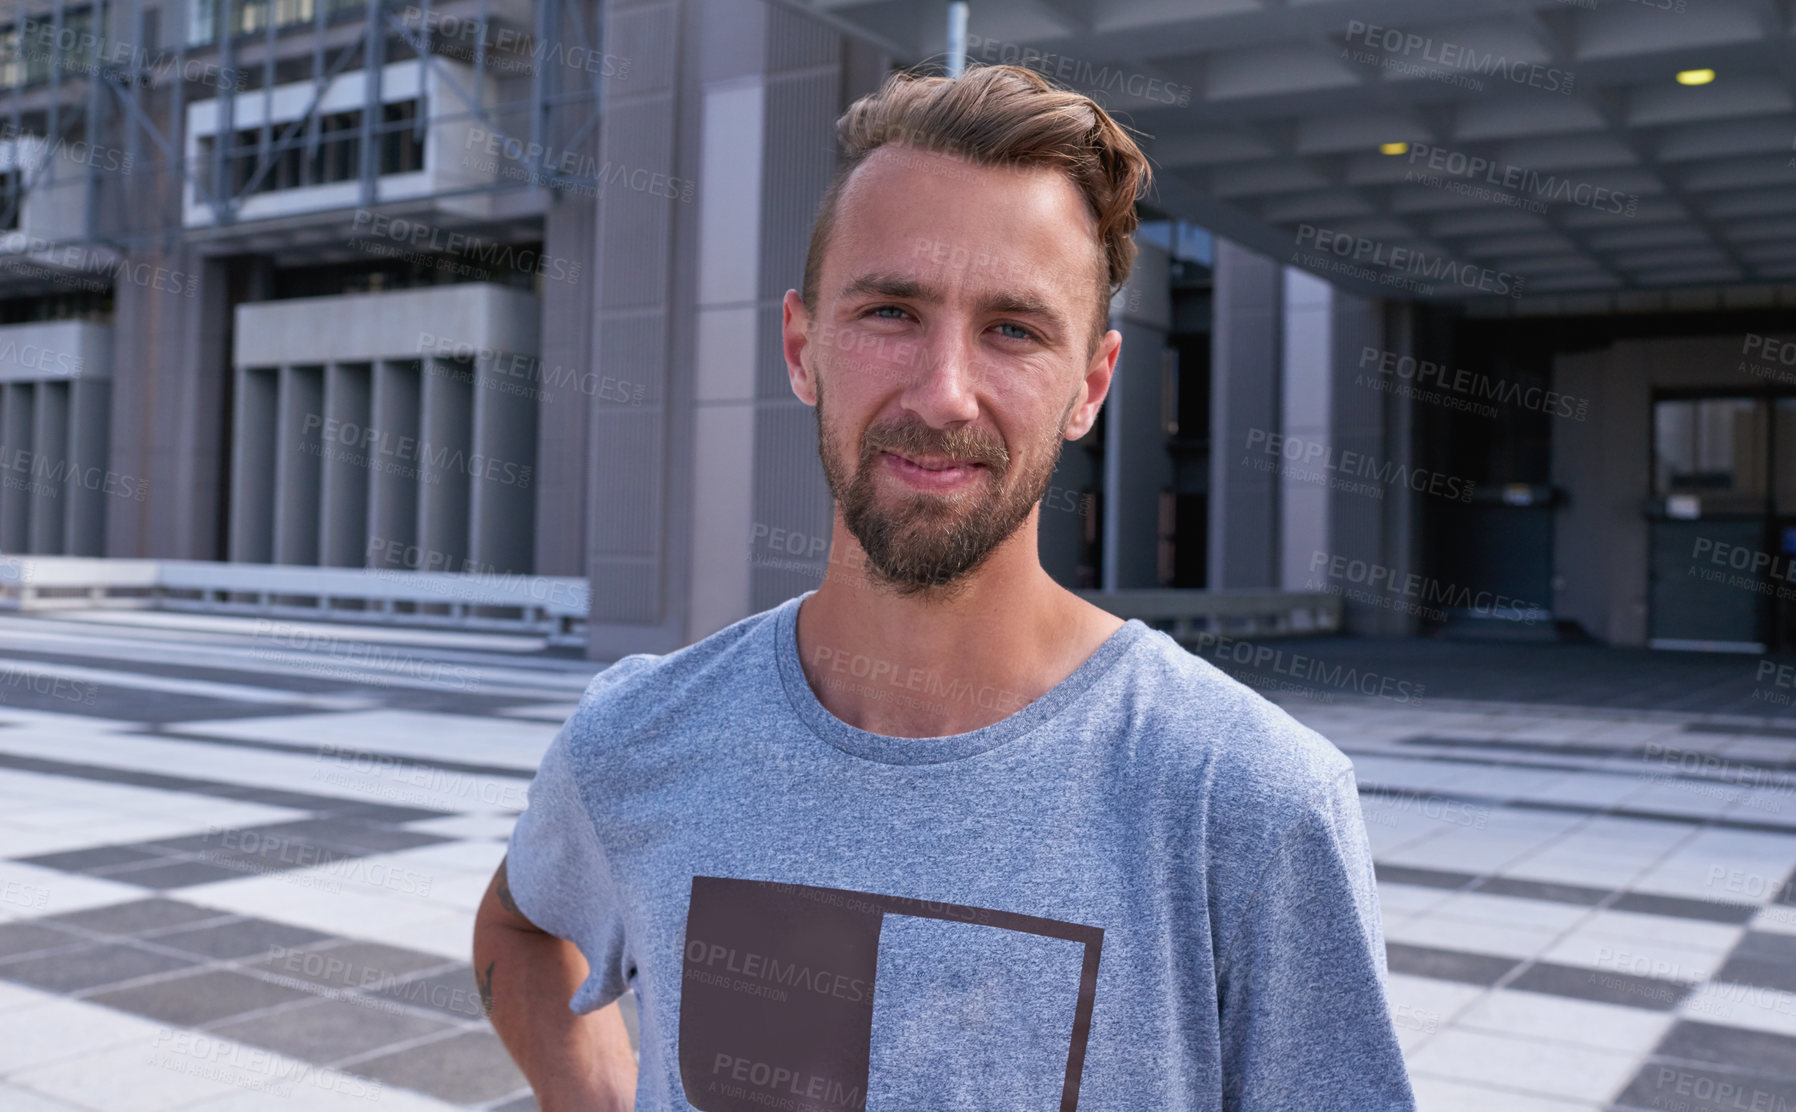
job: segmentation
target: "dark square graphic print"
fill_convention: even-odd
[[[699,1112],[910,1112],[943,1101],[1023,1112],[1075,1112],[1094,1001],[1102,928],[1035,916],[858,891],[733,878],[693,877],[687,921],[679,1023],[679,1063],[685,1097]]]

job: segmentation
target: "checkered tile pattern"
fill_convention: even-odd
[[[250,1109],[530,1109],[535,1101],[481,1015],[468,960],[472,912],[501,854],[535,763],[594,671],[593,664],[518,637],[316,627],[317,636],[264,647],[253,622],[157,613],[0,619],[0,1109],[162,1112]],[[1460,652],[1490,683],[1461,682],[1458,703],[1277,697],[1354,758],[1378,869],[1396,1019],[1424,1112],[1715,1112],[1796,1107],[1796,733],[1785,723],[1667,709],[1683,697],[1665,672],[1644,692],[1637,676],[1579,648],[1586,706],[1562,676],[1517,686],[1553,647],[1434,646],[1425,667],[1450,672]],[[1395,676],[1421,664],[1413,643],[1354,647],[1363,663]],[[344,657],[381,660],[347,684]]]

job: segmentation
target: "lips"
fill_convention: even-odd
[[[967,468],[983,466],[980,462],[974,461],[921,459],[904,455],[899,453],[892,453],[901,459],[921,469],[931,471],[942,471],[963,467]]]

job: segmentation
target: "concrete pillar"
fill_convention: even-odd
[[[795,12],[755,0],[652,1],[608,11],[605,38],[610,51],[635,58],[630,82],[606,97],[598,162],[660,171],[682,183],[677,198],[613,185],[600,193],[596,211],[592,365],[599,374],[641,383],[642,404],[599,399],[590,404],[588,484],[589,656],[608,660],[632,651],[668,652],[820,582],[832,513],[816,450],[813,414],[791,394],[779,351],[780,298],[800,284],[811,219],[835,163],[833,123],[849,100],[876,85],[885,68],[864,49]],[[776,531],[801,538],[796,551],[753,547]]]
[[[417,463],[421,485],[417,522],[418,543],[425,551],[426,566],[459,571],[469,558],[469,536],[471,483],[468,461],[473,452],[473,373],[469,365],[435,358],[425,360],[420,411],[421,431]]]
[[[340,453],[337,458],[323,460],[319,511],[320,525],[320,563],[325,566],[364,567],[367,560],[367,533],[370,466],[374,445],[350,444],[333,445]],[[338,422],[340,428],[371,429],[371,376],[368,364],[332,364],[326,368],[324,406],[326,419]]]
[[[0,450],[5,453],[4,466],[0,471],[0,529],[0,552],[20,553],[29,552],[30,514],[33,488],[35,455],[32,450],[34,392],[31,383],[13,382],[0,386]]]
[[[277,392],[275,481],[273,513],[273,558],[275,563],[311,566],[319,562],[319,498],[325,454],[353,450],[351,446],[325,439],[323,432],[323,366],[285,366],[280,369]]]
[[[166,252],[136,251],[132,256],[134,272],[159,274],[156,282],[115,282],[115,359],[110,465],[115,472],[141,480],[148,492],[144,501],[114,497],[107,505],[107,553],[122,557],[217,559],[225,555],[226,540],[219,531],[231,410],[225,399],[235,302],[265,297],[273,276],[266,260],[258,258],[218,259],[203,256],[196,245],[178,245]]]
[[[30,500],[30,551],[47,555],[65,553],[65,526],[70,493],[78,484],[68,470],[69,454],[69,386],[67,382],[41,381],[34,384],[35,398],[33,409],[33,458],[44,464],[42,475],[33,474],[34,486]]]
[[[277,428],[279,370],[268,368],[244,368],[236,371],[233,428],[233,476],[229,559],[236,562],[273,563],[273,547],[277,446],[278,437],[268,433]]]
[[[535,472],[538,405],[529,395],[509,391],[505,377],[496,371],[491,356],[478,357],[472,369],[475,385],[472,437],[477,466],[471,480],[469,553],[478,570],[499,573],[529,573],[532,569],[534,493],[531,489]]]
[[[1281,328],[1280,432],[1305,446],[1306,453],[1318,449],[1325,455],[1333,448],[1334,321],[1335,291],[1328,283],[1304,271],[1288,267],[1284,272],[1284,309]],[[1328,551],[1333,501],[1330,489],[1306,476],[1324,472],[1321,466],[1288,467],[1278,478],[1278,539],[1281,569],[1279,584],[1288,589],[1304,589],[1314,553]]]
[[[1260,450],[1265,435],[1279,430],[1283,417],[1280,389],[1282,378],[1283,267],[1278,262],[1218,237],[1215,248],[1212,354],[1211,485],[1208,538],[1208,580],[1212,589],[1278,587],[1281,568],[1278,542],[1280,485],[1275,471],[1258,469],[1275,459]]]
[[[1166,340],[1171,328],[1169,256],[1152,243],[1141,243],[1130,281],[1113,303],[1110,325],[1124,334],[1112,384],[1104,405],[1105,443],[1101,588],[1108,590],[1161,587],[1159,561],[1164,492],[1173,488],[1173,462],[1166,448]]]
[[[380,463],[370,476],[369,531],[370,548],[367,566],[399,568],[424,564],[421,555],[407,563],[406,552],[419,544],[420,479],[406,470],[420,467],[419,453],[414,449],[408,458],[399,458],[398,445],[419,443],[422,384],[422,364],[415,360],[383,360],[376,363],[371,414],[372,427],[378,431],[381,448]]]

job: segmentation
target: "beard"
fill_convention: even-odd
[[[848,453],[838,452],[824,408],[824,390],[819,380],[815,407],[820,455],[829,488],[843,515],[845,526],[865,550],[870,581],[903,597],[950,595],[1023,525],[1046,493],[1065,442],[1063,434],[1077,401],[1076,396],[1036,447],[1017,461],[995,434],[970,428],[934,429],[918,418],[872,425],[863,433],[853,474],[845,473],[837,460]],[[912,457],[942,457],[981,464],[972,489],[943,493],[913,490],[882,500],[877,472],[882,467],[881,454],[887,452]]]

